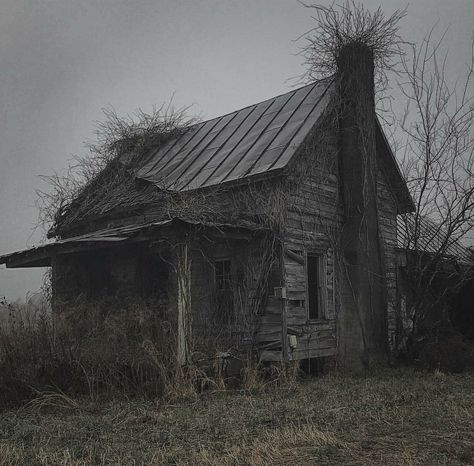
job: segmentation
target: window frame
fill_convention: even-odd
[[[305,257],[305,287],[306,291],[305,294],[306,300],[305,298],[306,317],[308,322],[315,322],[323,320],[328,320],[327,313],[328,304],[327,302],[328,298],[327,285],[327,255],[321,252],[306,252]],[[309,265],[309,258],[317,258],[317,317],[310,317],[310,297],[308,265]]]
[[[224,320],[221,322],[227,325],[232,324],[235,316],[234,290],[233,275],[235,272],[234,268],[235,266],[231,257],[222,256],[224,257],[214,258],[213,264],[214,274],[214,296],[217,314],[221,318],[226,315],[229,320]],[[228,268],[227,273],[223,265],[223,274],[222,283],[227,283],[226,287],[219,288],[218,272],[217,267],[217,263],[228,263]],[[226,311],[224,315],[222,311]]]
[[[227,257],[215,259],[214,260],[213,266],[214,270],[214,284],[216,292],[227,292],[232,290],[232,262],[231,258]],[[227,283],[227,287],[223,287],[221,288],[218,286],[219,284],[217,269],[217,263],[228,263],[229,267],[227,273],[227,278],[226,275],[225,266],[222,274],[222,283]]]

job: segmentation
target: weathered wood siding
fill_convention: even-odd
[[[336,286],[335,262],[333,250],[336,231],[341,219],[341,214],[338,205],[337,142],[328,131],[322,140],[311,140],[303,146],[288,176],[286,185],[287,199],[284,229],[282,235],[284,252],[281,257],[282,267],[280,286],[285,286],[287,291],[286,307],[283,300],[272,298],[269,302],[261,320],[260,335],[267,334],[266,342],[269,350],[262,355],[264,359],[281,359],[281,331],[270,333],[267,329],[281,327],[282,313],[286,312],[287,334],[296,336],[296,346],[288,349],[288,359],[312,358],[335,355],[337,343],[336,332]],[[307,307],[308,301],[306,274],[306,257],[307,253],[320,255],[322,259],[321,273],[324,284],[325,316],[317,320],[309,320]]]
[[[262,342],[276,338],[281,342],[281,308],[275,306],[268,292],[280,283],[274,281],[278,271],[272,263],[268,263],[265,258],[268,253],[265,249],[265,239],[248,240],[230,240],[212,241],[196,238],[192,256],[192,328],[194,347],[197,351],[205,353],[231,350],[244,351],[253,349]],[[231,288],[230,292],[232,303],[231,309],[220,309],[216,303],[216,288],[214,262],[223,259],[231,260]],[[270,312],[261,315],[263,307]],[[258,328],[262,328],[262,332],[257,333]]]
[[[337,351],[338,315],[343,311],[341,304],[352,299],[351,290],[341,275],[343,270],[337,265],[337,252],[340,230],[344,220],[339,194],[339,168],[337,160],[337,141],[332,130],[327,130],[326,134],[311,146],[311,141],[302,150],[289,176],[287,214],[284,235],[284,248],[290,252],[283,255],[283,273],[280,281],[287,289],[286,323],[288,335],[295,335],[297,339],[296,348],[290,349],[290,359],[311,358],[335,355]],[[377,180],[377,200],[379,220],[379,231],[384,257],[387,288],[387,320],[389,344],[393,345],[396,328],[396,259],[395,255],[396,239],[396,201],[387,183],[384,173],[379,169]],[[307,253],[320,255],[322,259],[326,289],[325,318],[309,322],[305,258]],[[265,359],[278,359],[277,351],[281,351],[281,331],[275,331],[281,327],[283,307],[281,300],[271,298],[262,317],[258,338],[274,352],[265,351]]]

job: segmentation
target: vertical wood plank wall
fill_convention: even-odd
[[[337,159],[337,140],[328,138],[325,144],[325,151],[313,161],[313,166],[308,168],[308,161],[300,153],[300,162],[304,167],[295,167],[295,173],[305,171],[306,175],[300,178],[294,173],[294,186],[288,202],[287,220],[284,248],[291,252],[283,256],[283,264],[285,268],[288,305],[287,326],[289,335],[297,335],[297,346],[290,351],[290,358],[299,359],[337,355],[337,315],[344,311],[341,307],[342,295],[351,291],[342,289],[345,281],[338,277],[339,268],[337,264],[338,231],[343,222],[342,211],[339,204],[339,183]],[[379,168],[377,182],[379,225],[385,261],[388,305],[387,314],[388,336],[390,346],[395,341],[396,319],[396,202],[389,188],[384,175]],[[324,261],[326,288],[326,314],[324,319],[308,320],[305,258],[306,253],[321,254]],[[281,348],[276,341],[282,336],[276,329],[281,321],[281,306],[276,298],[271,298],[260,321],[259,340],[263,350],[261,358],[269,360],[279,360],[281,356]]]

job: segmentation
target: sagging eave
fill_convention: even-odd
[[[47,267],[52,265],[53,258],[59,255],[64,255],[109,248],[125,244],[132,244],[157,241],[161,239],[171,239],[168,234],[172,233],[172,237],[176,237],[176,230],[186,234],[190,232],[205,231],[214,237],[242,240],[249,240],[259,234],[267,234],[268,230],[257,225],[240,225],[199,222],[175,218],[159,222],[151,222],[146,224],[126,226],[97,231],[90,234],[73,237],[36,247],[0,256],[0,264],[5,264],[7,268]]]
[[[59,226],[53,226],[47,233],[47,238],[52,239],[56,237],[67,237],[83,227],[92,223],[109,219],[115,221],[129,218],[130,217],[143,217],[144,221],[151,204],[140,204],[133,207],[117,208],[100,215],[91,216],[75,222],[66,228]],[[250,186],[255,187],[263,184],[267,182],[272,183],[282,179],[286,174],[286,166],[266,173],[257,174],[244,178],[225,182],[217,187],[216,185],[199,188],[184,193],[187,195],[205,195],[216,190],[216,188],[231,192],[232,190]],[[183,194],[179,191],[161,190],[169,195],[178,194]],[[231,226],[235,228],[243,226],[220,223],[215,223],[216,226]],[[199,222],[203,225],[211,225],[207,222]],[[187,224],[194,222],[186,220]],[[257,229],[255,226],[252,230]]]
[[[0,257],[0,264],[5,264],[7,268],[21,268],[48,267],[52,265],[52,258],[58,255],[71,254],[85,251],[102,249],[116,245],[116,242],[101,241],[94,241],[92,242],[82,242],[79,244],[58,244],[54,243],[8,254]]]

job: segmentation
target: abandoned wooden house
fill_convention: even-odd
[[[413,202],[375,112],[373,59],[370,50],[363,45],[341,52],[339,72],[332,78],[318,81],[256,104],[197,124],[137,158],[123,153],[114,164],[126,167],[119,177],[107,176],[107,168],[66,209],[59,213],[51,233],[56,242],[0,257],[7,267],[52,267],[54,307],[59,307],[78,296],[139,296],[159,306],[176,333],[176,350],[181,363],[190,362],[194,352],[250,351],[264,362],[337,356],[346,367],[361,367],[371,359],[382,357],[396,344],[397,301],[396,282],[397,215],[413,210]]]

